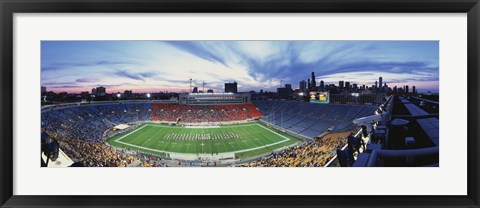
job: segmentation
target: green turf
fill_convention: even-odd
[[[237,157],[243,158],[263,154],[282,147],[296,143],[299,139],[282,133],[258,123],[251,123],[249,124],[225,125],[218,128],[188,128],[177,126],[171,126],[156,124],[145,124],[133,131],[123,135],[118,135],[106,141],[112,145],[118,147],[150,153],[162,156],[168,156],[168,152],[179,153],[187,153],[194,154],[203,153],[207,154],[216,153],[234,152]],[[199,139],[200,134],[210,139]]]

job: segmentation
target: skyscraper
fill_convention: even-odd
[[[339,88],[342,90],[344,87],[344,81],[339,81]]]
[[[322,79],[320,82],[320,91],[325,91],[324,81]]]
[[[238,91],[237,87],[237,83],[235,82],[231,83],[225,83],[225,88],[224,92],[226,92],[237,93]]]
[[[41,93],[46,93],[47,92],[47,88],[45,86],[41,86]]]
[[[382,82],[383,81],[381,76],[380,78],[379,76],[379,85],[380,91],[383,91],[383,87]]]
[[[412,93],[416,93],[416,87],[414,86],[412,86]]]
[[[313,71],[312,73],[312,77],[311,86],[312,90],[316,91],[316,87],[317,85],[316,84],[315,75]]]
[[[350,90],[350,82],[345,82],[345,88],[346,90]]]
[[[307,87],[308,91],[312,91],[311,86],[310,79],[307,79]]]
[[[307,91],[307,86],[306,86],[307,84],[305,80],[301,80],[299,84],[300,91],[304,93],[308,92]]]
[[[409,87],[410,86],[406,85],[405,90],[406,93],[409,93]]]

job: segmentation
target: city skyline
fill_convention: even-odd
[[[100,86],[106,87],[108,93],[122,92],[126,90],[132,90],[137,93],[172,92],[189,92],[190,77],[194,80],[192,87],[202,88],[201,82],[207,83],[205,90],[212,89],[216,92],[223,92],[224,83],[237,82],[239,91],[274,91],[283,84],[291,84],[297,89],[299,81],[308,79],[311,72],[315,72],[318,87],[321,80],[326,84],[337,84],[341,80],[354,84],[372,86],[381,76],[390,87],[407,85],[411,86],[415,85],[419,91],[427,91],[438,92],[438,41],[42,41],[41,85],[47,87],[48,91],[78,93]]]

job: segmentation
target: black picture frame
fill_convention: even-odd
[[[72,0],[0,0],[1,16],[1,50],[0,54],[1,70],[0,110],[2,124],[0,130],[0,203],[1,207],[125,207],[218,207],[222,206],[247,207],[360,207],[383,206],[416,207],[479,207],[479,143],[478,112],[479,92],[479,63],[480,57],[479,48],[479,35],[480,5],[478,0],[411,0],[407,1],[395,0],[339,0],[333,1],[327,0],[195,0]],[[171,13],[203,12],[224,13],[255,13],[259,12],[272,13],[315,13],[319,12],[340,13],[456,13],[468,13],[468,23],[468,165],[468,194],[464,196],[25,196],[13,195],[13,152],[12,148],[13,136],[13,109],[15,105],[13,98],[13,17],[14,13],[118,13],[116,12],[137,13],[154,13],[158,12]]]

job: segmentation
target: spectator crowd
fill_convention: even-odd
[[[302,145],[290,147],[279,152],[275,152],[265,157],[249,163],[238,165],[240,167],[323,167],[335,156],[337,147],[344,147],[347,143],[347,137],[355,132],[350,130],[349,132],[335,133],[329,134],[321,138],[317,138],[313,141],[308,142]]]
[[[58,141],[62,150],[71,158],[75,161],[80,161],[85,166],[100,167],[125,166],[140,158],[135,155],[123,151],[116,150],[105,142],[107,136],[106,133],[112,130],[114,126],[121,124],[129,124],[152,121],[178,122],[184,123],[238,121],[249,119],[262,115],[253,104],[227,105],[199,106],[183,105],[166,103],[122,103],[116,104],[82,105],[78,106],[52,109],[41,113],[41,128],[48,133],[51,138]],[[162,164],[151,164],[143,163],[144,167],[152,165],[157,166]]]
[[[169,103],[154,103],[152,106],[152,115],[151,120],[156,121],[165,121],[187,123],[214,122],[223,122],[244,120],[262,116],[259,110],[252,104],[219,105],[181,105]]]

